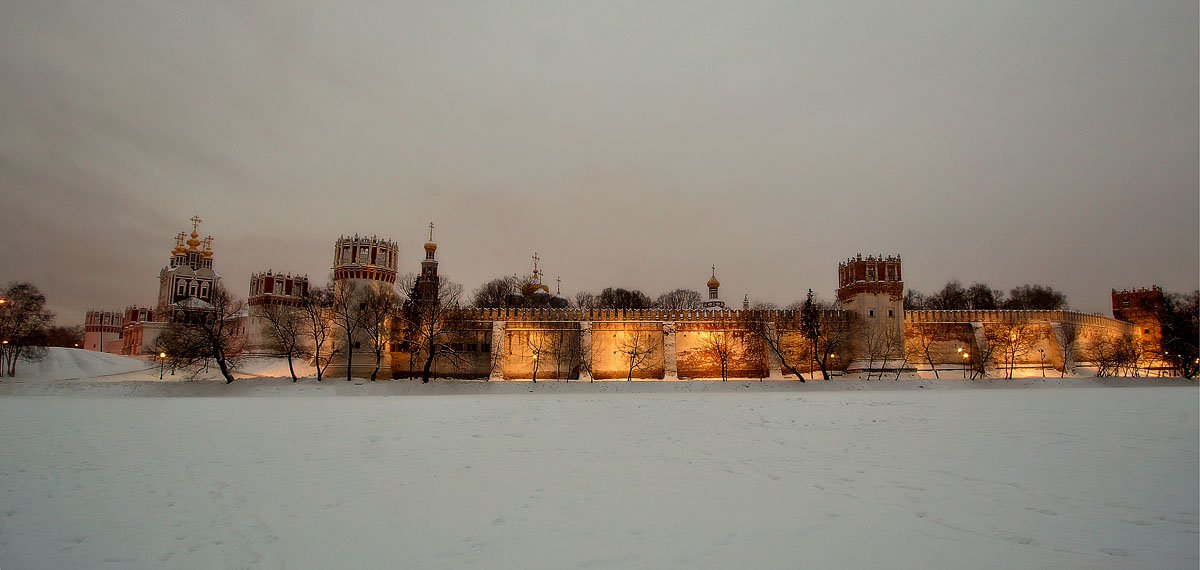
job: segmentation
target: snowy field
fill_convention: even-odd
[[[85,376],[60,363],[54,375],[40,368],[0,385],[0,569],[38,568],[295,568],[548,569],[581,568],[1113,568],[1196,569],[1198,548],[1200,392],[1192,381],[1158,382],[1152,387],[1065,387],[1053,382],[1022,389],[970,389],[975,383],[888,381],[888,389],[830,389],[823,381],[766,390],[751,382],[632,383],[583,385],[504,383],[502,393],[483,393],[497,384],[447,384],[428,392],[464,391],[453,395],[419,395],[420,384],[244,379],[230,386],[215,382],[128,382],[158,374],[134,363],[113,361],[132,370]]]

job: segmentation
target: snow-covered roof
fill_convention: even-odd
[[[187,309],[201,309],[210,310],[214,308],[213,305],[198,298],[193,296],[177,302],[170,305],[174,308]]]

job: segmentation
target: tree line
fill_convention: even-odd
[[[950,280],[941,290],[927,296],[914,289],[906,290],[904,298],[904,309],[909,310],[1066,310],[1068,306],[1066,295],[1050,287],[1037,284],[1027,284],[1012,288],[1007,295],[1001,290],[992,288],[986,284],[976,283],[966,288],[958,280]]]

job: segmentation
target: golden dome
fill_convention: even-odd
[[[714,266],[712,276],[707,283],[707,287],[711,289],[715,288],[719,288],[720,284],[719,280],[715,276],[715,268]]]
[[[176,237],[176,242],[175,247],[172,252],[173,255],[185,253],[186,249],[184,244],[185,234],[184,232],[180,232]]]
[[[522,287],[522,293],[527,296],[537,294],[542,294],[549,295],[549,290],[546,285],[539,283],[528,283]]]
[[[190,234],[190,238],[186,241],[189,251],[195,251],[202,242],[196,238],[198,238],[198,234],[195,230]]]
[[[437,248],[437,244],[431,241],[424,244],[424,249],[427,251],[435,251]]]

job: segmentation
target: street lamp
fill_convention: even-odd
[[[162,380],[164,375],[164,368],[165,360],[166,356],[167,356],[165,352],[160,352],[158,356],[160,365],[160,380]]]
[[[1044,349],[1040,348],[1038,350],[1040,354],[1041,362],[1041,375],[1044,379],[1045,376],[1044,369],[1044,363],[1045,353]]]
[[[968,378],[967,377],[967,368],[969,360],[969,353],[964,351],[962,354],[963,361],[964,379]]]

